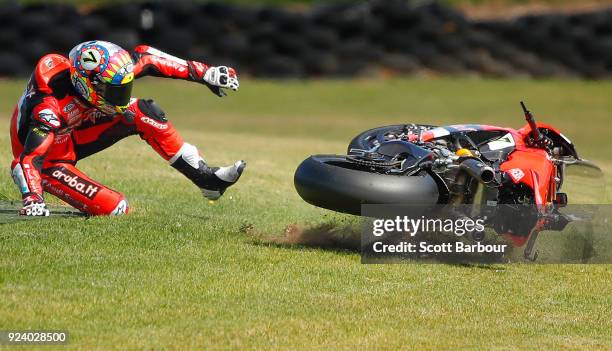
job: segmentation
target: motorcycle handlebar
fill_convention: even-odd
[[[536,142],[541,140],[543,137],[542,133],[541,133],[537,127],[535,120],[532,114],[526,107],[526,106],[523,101],[520,101],[520,103],[524,113],[526,121],[527,121],[530,127],[532,137]]]

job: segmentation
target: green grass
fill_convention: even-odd
[[[65,329],[71,331],[71,344],[57,349],[346,349],[612,349],[611,274],[609,265],[518,265],[494,266],[414,265],[361,265],[359,254],[349,250],[335,250],[268,243],[252,235],[280,238],[288,224],[345,226],[356,222],[354,218],[307,206],[295,193],[292,182],[294,168],[311,153],[343,152],[348,140],[360,130],[379,125],[409,121],[434,123],[484,122],[515,127],[523,125],[518,101],[524,98],[539,119],[555,124],[577,143],[580,152],[602,165],[608,174],[612,168],[612,147],[609,142],[612,83],[568,81],[507,81],[456,79],[425,80],[276,82],[244,81],[241,91],[221,100],[212,96],[205,87],[178,81],[147,80],[137,82],[136,94],[156,99],[187,140],[195,144],[212,164],[227,164],[242,157],[249,162],[244,178],[215,205],[205,202],[195,187],[161,160],[144,142],[134,136],[78,164],[90,176],[126,194],[133,212],[122,218],[55,218],[14,222],[0,226],[0,329]],[[0,157],[6,171],[0,178],[0,192],[11,198],[19,198],[7,170],[11,159],[7,124],[25,82],[0,82],[0,141],[3,146]]]

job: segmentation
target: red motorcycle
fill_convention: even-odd
[[[521,101],[527,124],[519,130],[487,125],[462,125],[438,126],[413,124],[395,125],[376,128],[361,133],[350,142],[347,155],[314,155],[302,162],[295,172],[294,180],[297,191],[304,200],[316,206],[340,212],[361,215],[361,204],[397,204],[420,205],[451,204],[480,204],[497,209],[497,220],[493,226],[498,233],[510,234],[515,243],[521,246],[530,241],[525,253],[528,257],[538,232],[545,229],[562,229],[570,220],[556,211],[568,204],[568,195],[562,191],[567,166],[579,164],[600,172],[597,166],[580,158],[572,142],[557,129],[550,125],[537,122]],[[508,210],[523,206],[533,209],[529,214],[522,213],[520,219],[508,215]]]

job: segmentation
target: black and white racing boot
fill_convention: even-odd
[[[196,147],[190,144],[185,143],[178,153],[170,160],[171,166],[173,167],[190,179],[194,184],[200,188],[204,196],[210,200],[216,200],[220,198],[227,189],[238,181],[246,166],[246,162],[241,160],[234,163],[233,165],[224,167],[209,167],[204,160],[199,154]]]

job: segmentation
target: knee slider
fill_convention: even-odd
[[[138,102],[138,107],[142,113],[151,118],[159,122],[166,123],[167,119],[165,113],[154,100],[150,99],[140,99]]]
[[[114,216],[118,216],[127,214],[129,211],[129,206],[127,200],[124,198],[119,201],[119,202],[115,208],[109,215]]]
[[[107,188],[105,188],[99,192],[95,199],[95,203],[90,205],[88,210],[84,211],[91,215],[98,216],[98,215],[105,216],[118,216],[127,214],[129,210],[128,202],[123,194],[117,192]]]

